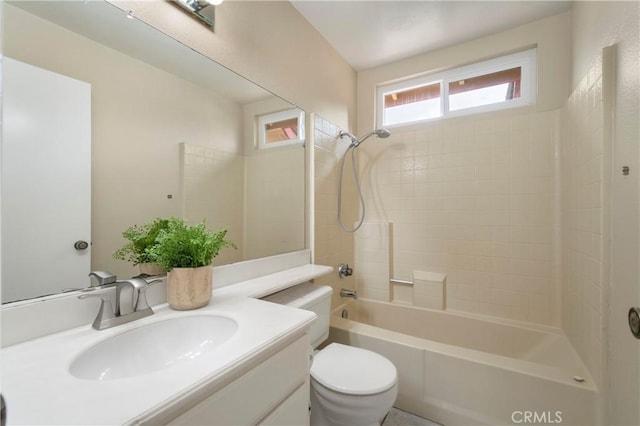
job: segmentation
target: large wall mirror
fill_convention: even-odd
[[[6,59],[85,84],[89,91],[89,176],[75,179],[80,187],[90,188],[90,219],[57,220],[37,228],[41,220],[26,211],[28,205],[46,216],[81,199],[81,190],[63,188],[55,183],[72,163],[81,163],[82,148],[65,152],[63,145],[45,135],[37,143],[52,145],[62,158],[62,165],[51,167],[53,154],[40,154],[40,148],[30,148],[23,158],[3,158],[2,241],[2,303],[21,300],[88,286],[86,270],[77,279],[65,277],[66,266],[48,246],[53,237],[48,231],[66,236],[74,257],[84,259],[88,268],[115,272],[120,278],[137,275],[135,266],[113,258],[112,253],[125,243],[121,233],[131,225],[146,223],[157,217],[182,216],[191,224],[204,220],[210,229],[228,228],[228,236],[239,248],[224,250],[213,262],[218,265],[303,249],[305,244],[305,191],[304,113],[291,104],[234,73],[108,3],[100,1],[1,2],[3,54]],[[3,114],[3,152],[8,131],[18,125],[37,126],[45,119],[26,120]],[[73,103],[71,92],[65,89],[57,95],[44,95],[53,105],[53,111],[43,115],[57,117],[58,106]],[[89,237],[66,231],[66,223],[86,220],[90,225]],[[31,172],[20,178],[6,170],[23,169],[27,163],[32,171],[45,170],[45,178],[34,179]],[[41,193],[49,193],[49,201],[28,201]],[[36,240],[24,245],[25,234],[34,232]],[[76,242],[88,239],[89,249],[74,247]],[[19,225],[7,223],[13,215],[26,222]],[[21,245],[26,246],[27,254],[13,255]],[[51,186],[62,190],[62,195],[52,195]],[[80,124],[72,126],[72,133],[82,132]],[[10,84],[3,72],[3,88]],[[42,264],[38,257],[51,262],[53,266]],[[78,120],[85,113],[73,113]],[[16,167],[6,167],[8,161]]]

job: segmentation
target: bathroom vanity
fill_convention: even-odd
[[[208,424],[231,425],[248,425],[252,424],[271,425],[303,425],[309,422],[309,392],[308,337],[299,338],[220,390],[215,392],[192,408],[175,418],[163,423],[169,423],[173,425],[201,425]],[[157,416],[153,416],[149,423],[158,424]]]
[[[191,311],[174,311],[164,303],[153,305],[155,315],[102,331],[93,330],[89,323],[19,343],[3,348],[1,390],[7,405],[7,424],[220,424],[307,424],[309,393],[309,344],[308,329],[315,319],[313,313],[256,299],[331,272],[331,268],[308,264],[295,266],[263,267],[256,263],[250,268],[244,263],[232,265],[238,269],[217,270],[219,281],[244,279],[216,289],[210,304],[204,308]],[[192,345],[197,341],[206,342],[198,347]],[[246,276],[248,268],[256,276]]]

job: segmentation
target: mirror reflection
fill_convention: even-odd
[[[194,224],[204,219],[210,229],[228,228],[227,237],[238,246],[238,250],[226,250],[213,260],[216,265],[304,249],[304,113],[289,103],[161,33],[106,2],[2,2],[3,71],[11,65],[15,72],[3,72],[2,257],[2,303],[88,286],[88,269],[108,270],[122,277],[138,275],[137,268],[111,255],[126,242],[121,233],[131,225],[147,223],[157,217],[179,216]],[[259,119],[281,116],[279,130],[292,137],[262,145]],[[31,73],[40,83],[24,80]],[[66,143],[78,137],[77,146]]]

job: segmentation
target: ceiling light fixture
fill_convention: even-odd
[[[179,6],[209,26],[214,30],[215,14],[215,6],[221,4],[223,0],[173,0],[171,2]]]

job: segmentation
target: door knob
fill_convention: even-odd
[[[89,245],[86,241],[79,240],[74,243],[74,248],[79,251],[87,249]]]
[[[640,339],[640,307],[632,307],[629,311],[628,316],[628,320],[631,333],[638,339]]]

